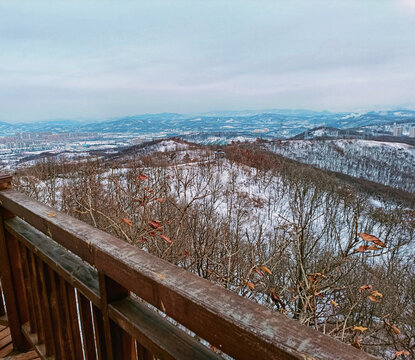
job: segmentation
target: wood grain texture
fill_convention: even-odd
[[[153,354],[158,358],[163,359],[179,359],[184,360],[201,359],[223,359],[194,338],[188,335],[160,315],[156,314],[147,305],[137,302],[130,298],[127,298],[111,303],[109,307],[109,312],[111,316],[121,327],[135,338],[148,355]]]
[[[27,250],[20,242],[20,253],[22,260],[22,264],[24,281],[26,297],[27,301],[29,318],[30,330],[33,333],[37,333],[37,318],[35,304],[34,291],[32,287],[32,283],[29,266],[28,259]]]
[[[74,346],[75,351],[76,359],[83,359],[83,352],[81,340],[81,336],[79,324],[78,320],[79,316],[76,303],[76,292],[74,288],[69,284],[65,282],[67,294],[68,307],[70,318],[70,324]]]
[[[28,252],[27,257],[32,286],[34,303],[37,328],[36,333],[38,337],[38,344],[45,344],[45,324],[44,326],[45,319],[45,315],[42,310],[42,302],[41,291],[38,276],[34,253]],[[46,354],[46,350],[44,353]]]
[[[93,305],[92,307],[93,311],[94,331],[95,335],[97,352],[99,360],[105,360],[107,355],[106,354],[106,346],[104,328],[103,317],[101,311],[97,306]]]
[[[80,311],[80,319],[82,328],[82,332],[83,342],[85,350],[85,356],[86,360],[96,360],[96,350],[94,336],[94,330],[92,314],[91,307],[91,302],[82,294],[78,292],[77,294],[79,307]]]
[[[24,301],[24,299],[19,300],[19,295],[22,295],[22,283],[15,283],[14,275],[18,277],[17,274],[18,269],[13,273],[11,265],[10,252],[9,254],[8,243],[11,241],[7,237],[4,227],[4,209],[0,206],[0,271],[2,282],[2,288],[4,292],[4,296],[8,317],[8,323],[12,336],[13,344],[15,348],[23,351],[28,349],[29,345],[21,330],[21,326],[26,319],[22,319],[22,316],[28,316],[24,312],[24,306],[19,306],[19,301]],[[19,266],[22,264],[17,264],[19,268]]]
[[[34,349],[24,353],[14,350],[11,341],[10,328],[4,326],[0,326],[0,353],[1,359],[8,360],[34,360],[39,359],[38,355]]]
[[[49,296],[49,302],[51,310],[51,318],[53,326],[54,331],[53,332],[55,347],[55,354],[58,359],[66,360],[70,360],[71,349],[69,343],[69,341],[65,334],[64,329],[66,329],[63,323],[61,308],[60,297],[59,299],[60,294],[57,287],[57,276],[55,272],[49,268],[47,268],[47,273],[48,283],[47,287]]]
[[[101,302],[101,309],[103,320],[104,330],[106,345],[107,360],[116,360],[117,358],[126,359],[131,359],[131,354],[124,351],[128,351],[128,347],[124,347],[123,334],[123,330],[109,318],[108,305],[110,302],[124,298],[129,295],[129,291],[101,272],[98,272]]]
[[[54,331],[52,324],[51,308],[49,298],[48,284],[49,278],[45,274],[46,271],[44,263],[35,257],[35,263],[37,271],[38,276],[38,280],[40,295],[42,318],[44,328],[44,332],[46,349],[46,355],[51,356],[56,354],[55,350],[55,346]]]

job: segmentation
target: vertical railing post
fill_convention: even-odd
[[[14,239],[8,239],[4,227],[4,221],[14,216],[13,214],[4,209],[0,202],[0,271],[7,315],[8,324],[12,338],[14,348],[21,350],[28,350],[30,347],[22,331],[22,324],[27,321],[27,312],[25,304],[26,301],[24,292],[20,288],[22,287],[21,270],[21,266],[19,253],[16,247],[18,241]],[[11,188],[12,176],[8,175],[0,175],[0,191],[4,191]],[[17,268],[13,271],[12,266]]]
[[[98,271],[101,301],[101,307],[106,345],[106,360],[115,360],[117,359],[130,360],[135,357],[134,350],[134,342],[130,335],[125,332],[109,318],[108,309],[108,305],[113,301],[119,300],[129,295],[129,291],[103,273]]]

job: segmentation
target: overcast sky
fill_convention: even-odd
[[[0,120],[10,122],[62,118],[102,118],[151,112],[177,112],[186,113],[222,110],[281,108],[304,108],[320,110],[353,110],[407,107],[415,108],[415,0],[262,0],[116,1],[30,1],[0,0]]]

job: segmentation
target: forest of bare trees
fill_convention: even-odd
[[[343,140],[339,139],[336,140],[329,140],[289,141],[281,140],[272,142],[266,146],[271,150],[282,155],[301,162],[314,165],[320,168],[346,174],[357,178],[361,178],[410,192],[415,192],[415,183],[413,176],[415,169],[415,148],[411,145],[400,143],[383,142],[377,141],[354,139]]]
[[[15,179],[16,188],[39,200],[108,232],[146,251],[252,300],[352,345],[383,358],[415,358],[415,253],[414,249],[415,215],[413,208],[379,193],[375,202],[372,195],[323,171],[291,161],[252,146],[232,145],[224,149],[227,159],[215,161],[210,148],[157,152],[110,161],[97,157],[81,161],[57,160],[43,160],[32,166],[18,169]]]

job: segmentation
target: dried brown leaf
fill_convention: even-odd
[[[255,286],[254,283],[250,282],[246,282],[246,285],[252,290],[254,290]]]
[[[377,297],[372,296],[368,296],[368,297],[371,301],[379,303],[381,301],[376,298]]]
[[[362,293],[363,291],[372,289],[372,285],[362,285],[359,289],[359,293]]]
[[[160,229],[162,227],[160,222],[158,221],[150,220],[149,222],[149,226],[154,229]]]
[[[358,252],[364,252],[369,250],[369,246],[365,245],[361,245],[363,246],[359,246],[358,248],[355,248],[355,251]]]
[[[270,269],[263,265],[261,266],[259,266],[259,268],[270,275],[272,274],[271,270]]]
[[[264,274],[261,270],[256,267],[254,269],[259,275],[263,277],[264,275]]]
[[[354,326],[353,329],[353,331],[357,331],[362,332],[366,331],[368,328],[361,326]]]
[[[377,290],[373,290],[375,291],[372,291],[371,295],[376,297],[383,298],[383,294],[377,291]]]
[[[375,240],[379,240],[379,238],[373,235],[366,233],[358,233],[358,236],[364,240],[365,241],[374,242]]]
[[[395,352],[395,356],[398,357],[404,355],[408,355],[409,357],[410,353],[410,352],[403,350],[401,351],[397,351]]]
[[[385,321],[385,322],[392,330],[395,334],[400,335],[401,331],[394,325],[392,325],[389,321]]]
[[[170,244],[172,244],[172,242],[170,238],[164,235],[160,235],[160,237]]]
[[[122,218],[122,221],[131,227],[132,225],[132,221],[131,220],[126,218]]]

